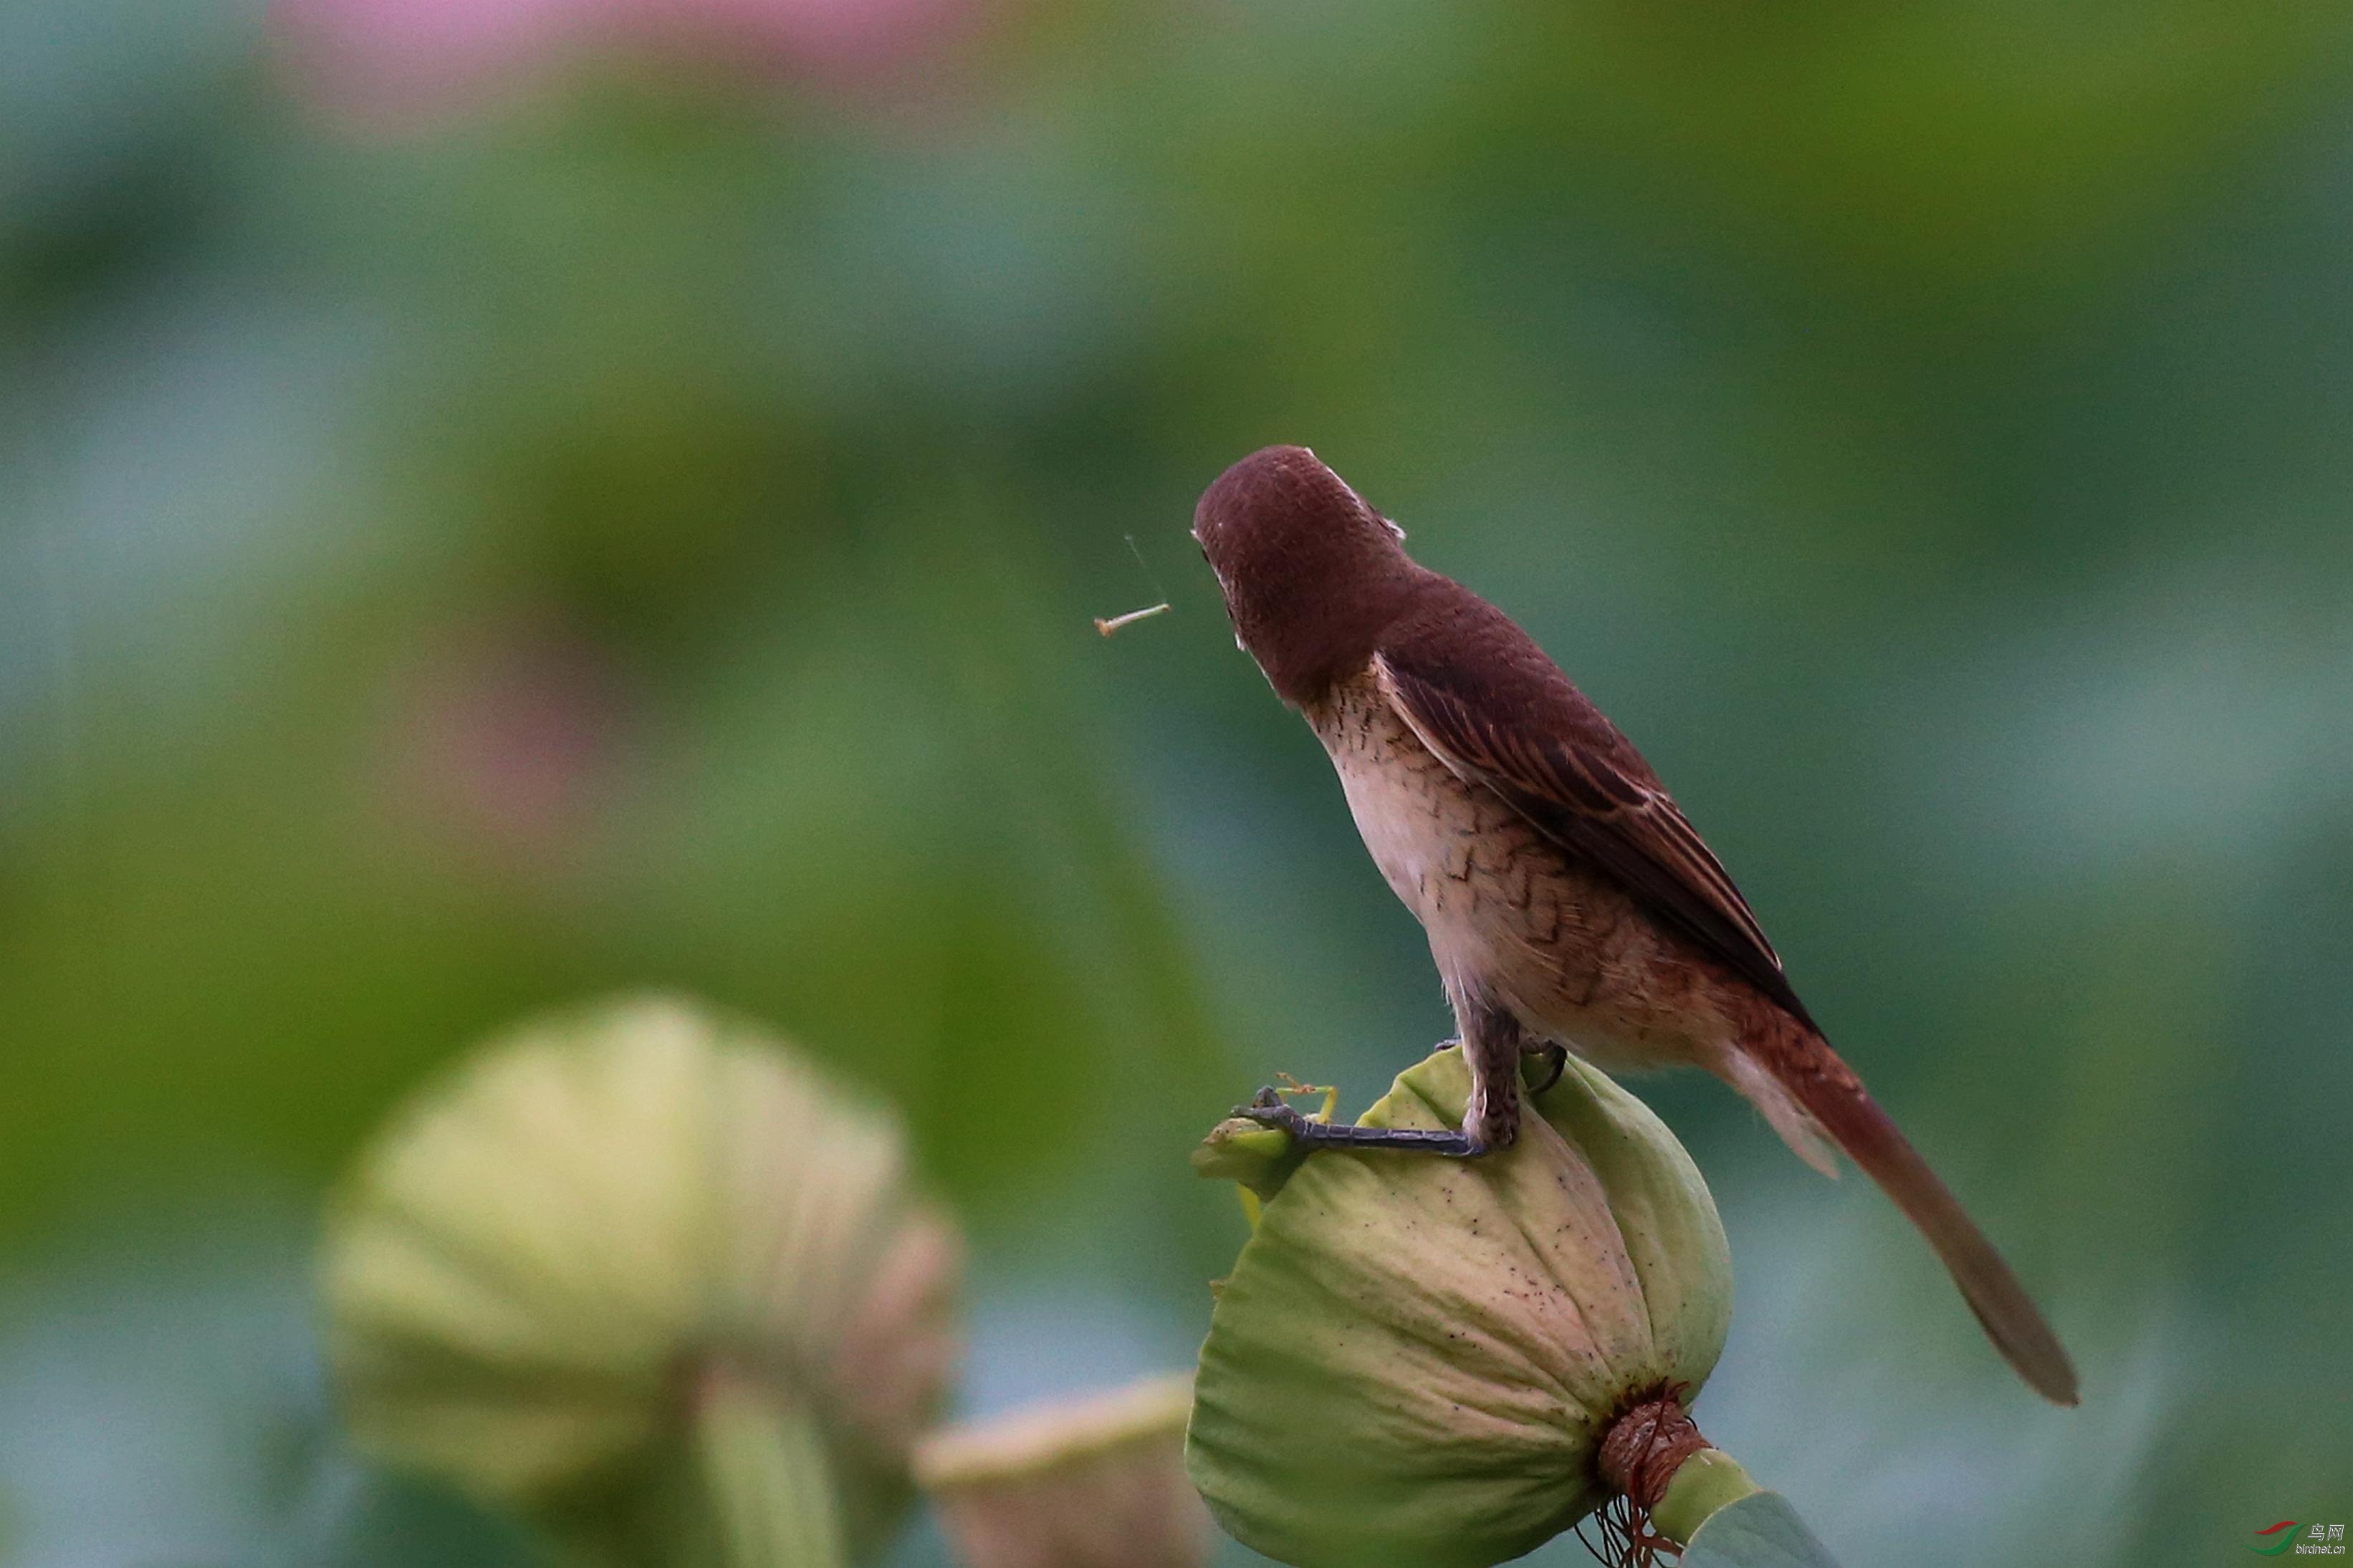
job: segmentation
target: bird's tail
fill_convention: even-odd
[[[1776,1007],[1729,1056],[1724,1076],[1757,1105],[1801,1158],[1835,1173],[1820,1140],[1834,1143],[1879,1185],[1923,1234],[1944,1263],[1994,1346],[2030,1385],[2054,1403],[2071,1406],[2078,1403],[2077,1379],[2064,1349],[2009,1266],[1948,1189],[1822,1037]]]

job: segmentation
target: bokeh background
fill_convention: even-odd
[[[2135,1565],[2233,1561],[2262,1525],[2353,1515],[2353,19],[2317,1],[1722,6],[1419,0],[10,0],[0,36],[0,1564],[515,1563],[521,1542],[450,1497],[342,1454],[319,1373],[306,1278],[318,1196],[382,1114],[436,1065],[532,1008],[645,984],[690,989],[772,1022],[905,1109],[930,1176],[973,1232],[970,1411],[1188,1362],[1242,1221],[1184,1154],[1218,1113],[1280,1069],[1341,1084],[1353,1112],[1448,1027],[1419,933],[1363,857],[1320,751],[1237,651],[1186,531],[1200,488],[1258,445],[1306,441],[1409,530],[1418,553],[1514,613],[1643,746],[1744,884],[1825,1026],[2010,1251],[2077,1351],[2084,1407],[2044,1409],[1991,1356],[1925,1248],[1864,1183],[1821,1183],[1712,1082],[1646,1082],[1720,1193],[1742,1281],[1735,1342],[1699,1415],[1853,1563]],[[1104,641],[1091,620],[1166,598],[1174,612]],[[919,1523],[896,1562],[944,1560]]]

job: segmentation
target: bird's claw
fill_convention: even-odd
[[[1282,1100],[1275,1089],[1269,1087],[1261,1089],[1249,1104],[1234,1108],[1233,1116],[1301,1136],[1308,1120]]]

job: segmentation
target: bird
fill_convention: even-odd
[[[1390,1148],[1472,1159],[1511,1146],[1518,1133],[1524,1058],[1547,1058],[1556,1078],[1568,1051],[1611,1074],[1696,1066],[1740,1092],[1799,1157],[1831,1175],[1841,1150],[1881,1187],[1932,1246],[1997,1350],[2033,1389],[2058,1405],[2076,1404],[2079,1385],[2065,1350],[2001,1255],[1822,1035],[1746,900],[1638,751],[1517,624],[1474,592],[1413,561],[1399,530],[1303,446],[1271,446],[1234,463],[1202,493],[1192,529],[1243,647],[1281,699],[1302,714],[1329,756],[1365,846],[1388,884],[1425,928],[1472,1082],[1461,1131],[1355,1127],[1305,1118],[1268,1090],[1237,1113],[1287,1130],[1305,1145]]]

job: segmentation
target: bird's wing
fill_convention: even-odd
[[[1555,844],[1599,868],[1810,1027],[1810,1019],[1787,980],[1780,960],[1738,889],[1631,745],[1545,659],[1542,679],[1515,679],[1509,692],[1482,690],[1467,661],[1451,660],[1426,647],[1382,649],[1374,658],[1380,690],[1418,738],[1459,777],[1495,793]]]

